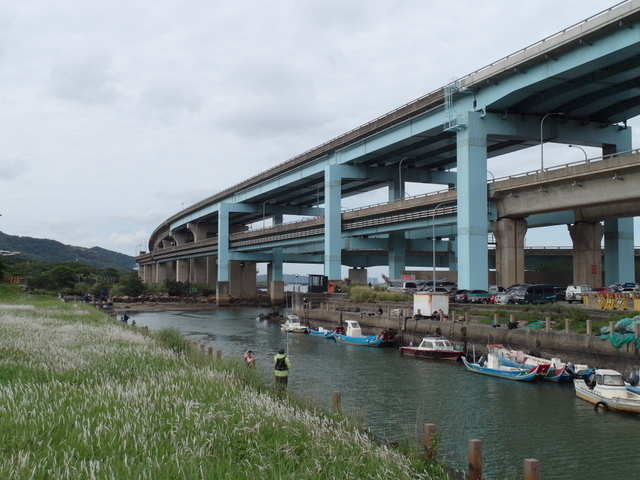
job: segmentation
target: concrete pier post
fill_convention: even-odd
[[[569,225],[569,232],[573,242],[573,276],[574,284],[595,286],[602,285],[602,261],[601,242],[604,231],[603,225],[599,223],[583,222],[577,222],[573,225]]]
[[[503,218],[492,223],[492,229],[496,242],[496,271],[497,275],[496,284],[506,286],[525,282],[525,266],[524,243],[527,227],[527,222],[523,219],[517,219]]]

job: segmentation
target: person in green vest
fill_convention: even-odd
[[[275,374],[276,390],[280,392],[284,391],[288,383],[289,370],[291,367],[291,363],[289,358],[285,355],[285,351],[282,347],[274,358],[275,370]]]

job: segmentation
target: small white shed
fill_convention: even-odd
[[[442,310],[443,314],[449,316],[449,296],[446,294],[438,294],[421,292],[417,292],[413,296],[414,301],[413,306],[413,315],[431,316],[434,311]]]

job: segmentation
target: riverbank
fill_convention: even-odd
[[[163,334],[166,349],[141,330],[116,321],[90,305],[0,291],[0,338],[3,417],[0,433],[3,439],[3,457],[0,463],[0,477],[16,479],[39,478],[131,478],[144,479],[169,478],[192,479],[210,478],[319,479],[416,478],[415,461],[387,448],[381,448],[343,417],[306,408],[287,396],[276,396],[271,389],[272,378],[261,378],[258,369],[247,369],[239,359],[216,360],[169,331]]]

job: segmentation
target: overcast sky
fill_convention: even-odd
[[[87,247],[97,246],[131,255],[145,249],[150,234],[162,221],[186,207],[444,85],[615,4],[593,0],[394,0],[383,1],[307,0],[153,0],[0,0],[0,231],[13,235],[55,239],[66,244]],[[564,226],[554,235],[527,234],[527,245],[569,245]],[[582,153],[564,146],[554,157],[552,146],[544,152],[548,165],[582,159]],[[491,162],[491,172],[498,178],[522,167],[516,162]],[[540,151],[525,153],[536,162]]]

